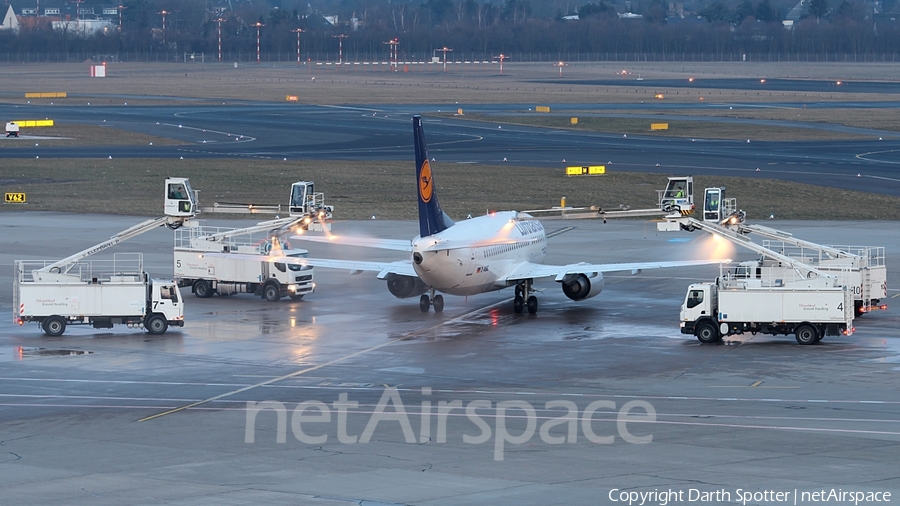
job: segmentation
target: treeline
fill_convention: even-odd
[[[809,15],[789,29],[784,28],[768,0],[755,3],[745,0],[734,9],[715,2],[701,12],[703,19],[666,19],[666,12],[660,0],[637,0],[635,11],[642,11],[643,19],[620,19],[615,10],[603,1],[580,6],[579,20],[563,20],[559,13],[553,17],[535,17],[528,0],[507,0],[499,4],[469,0],[428,0],[424,2],[371,1],[367,8],[352,11],[334,27],[317,14],[296,9],[253,10],[260,2],[241,4],[218,21],[209,15],[204,0],[126,0],[121,28],[85,37],[40,26],[23,28],[17,33],[0,33],[0,45],[9,53],[99,54],[136,53],[218,53],[220,24],[223,53],[255,53],[258,22],[261,52],[287,54],[296,50],[297,28],[301,29],[302,58],[336,59],[339,33],[349,35],[342,41],[345,61],[364,56],[388,59],[389,46],[384,42],[398,38],[400,59],[431,58],[435,48],[451,47],[457,55],[493,55],[516,53],[600,54],[627,53],[684,54],[688,53],[819,54],[838,53],[861,54],[900,54],[900,26],[890,21],[876,23],[857,5],[845,1],[831,8],[826,0],[811,0],[821,16]],[[160,11],[168,10],[166,29],[162,30]]]

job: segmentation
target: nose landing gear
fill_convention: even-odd
[[[535,291],[532,289],[533,279],[527,279],[518,282],[515,288],[515,297],[513,303],[513,309],[515,314],[521,314],[527,306],[528,314],[536,314],[538,307],[538,302],[537,297],[531,294]]]
[[[444,301],[442,295],[436,294],[434,288],[431,288],[428,294],[421,295],[419,305],[421,312],[426,313],[428,312],[430,307],[433,306],[435,313],[442,313],[444,306]]]

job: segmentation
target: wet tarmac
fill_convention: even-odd
[[[317,290],[300,301],[269,303],[249,295],[197,299],[185,288],[186,325],[157,337],[132,329],[69,328],[62,337],[46,337],[37,325],[13,326],[10,289],[0,293],[0,382],[0,491],[6,504],[611,504],[627,493],[681,492],[685,504],[692,493],[719,493],[705,504],[740,503],[741,494],[773,491],[801,495],[805,492],[828,490],[900,494],[900,323],[898,290],[890,290],[888,309],[858,318],[854,336],[827,338],[815,346],[799,346],[791,336],[734,336],[715,346],[678,333],[678,310],[688,283],[715,278],[718,268],[709,266],[607,275],[604,292],[589,301],[570,302],[553,281],[538,282],[539,314],[514,315],[509,290],[465,298],[448,296],[443,314],[419,312],[417,299],[395,299],[375,276],[317,269]],[[689,259],[708,249],[708,240],[698,233],[657,233],[652,222],[580,222],[549,240],[550,263]],[[22,212],[0,212],[0,286],[12,286],[13,259],[56,258],[104,240],[141,218]],[[889,280],[896,279],[900,256],[900,227],[894,222],[765,222],[810,241],[887,247]],[[155,277],[172,276],[172,232],[162,227],[103,253],[143,251],[146,269]],[[415,222],[335,222],[334,231],[405,239],[416,234]],[[312,256],[393,260],[403,258],[398,252],[308,244]],[[547,221],[549,233],[574,222]],[[752,253],[737,250],[732,258],[751,259]],[[760,496],[746,504],[776,504]]]

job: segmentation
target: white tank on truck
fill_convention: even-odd
[[[303,266],[269,261],[270,256],[308,257],[308,250],[291,249],[278,238],[282,231],[294,230],[309,224],[307,216],[295,216],[260,223],[254,226],[238,229],[203,226],[181,229],[175,231],[174,266],[174,275],[180,287],[191,287],[192,292],[199,298],[208,298],[214,294],[227,295],[246,293],[257,295],[271,302],[275,302],[286,296],[296,301],[315,290],[313,266]]]
[[[89,325],[95,328],[111,328],[118,323],[133,328],[145,328],[150,334],[164,334],[170,326],[184,326],[183,304],[175,281],[150,279],[143,269],[143,259],[140,253],[122,253],[114,255],[114,260],[97,260],[77,262],[69,267],[65,275],[45,280],[35,278],[34,273],[48,265],[48,261],[35,261],[19,260],[15,262],[14,285],[14,321],[19,325],[29,322],[39,323],[43,331],[49,336],[61,336],[69,325]]]
[[[835,286],[833,277],[815,277],[805,280],[763,279],[754,277],[736,276],[723,268],[722,274],[714,282],[698,283],[690,285],[682,305],[680,315],[682,333],[695,335],[702,343],[713,343],[728,335],[750,333],[794,335],[798,343],[806,345],[814,344],[826,336],[849,335],[853,333],[853,301],[850,291],[844,286]]]

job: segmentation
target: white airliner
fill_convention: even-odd
[[[601,292],[604,272],[625,271],[722,263],[730,260],[715,260],[644,262],[609,264],[593,264],[547,265],[542,263],[547,253],[547,238],[542,224],[527,213],[511,211],[493,213],[455,223],[443,212],[439,204],[425,143],[421,117],[413,116],[420,235],[410,241],[330,236],[298,235],[295,239],[404,251],[411,254],[408,259],[391,262],[378,262],[286,257],[275,250],[271,261],[349,270],[378,272],[377,278],[386,280],[390,292],[399,299],[420,295],[420,310],[427,313],[430,307],[441,313],[445,302],[439,292],[461,296],[467,296],[515,286],[514,313],[522,313],[525,308],[533,315],[539,306],[532,287],[534,279],[551,277],[561,284],[563,293],[570,299],[578,301],[593,297]]]

